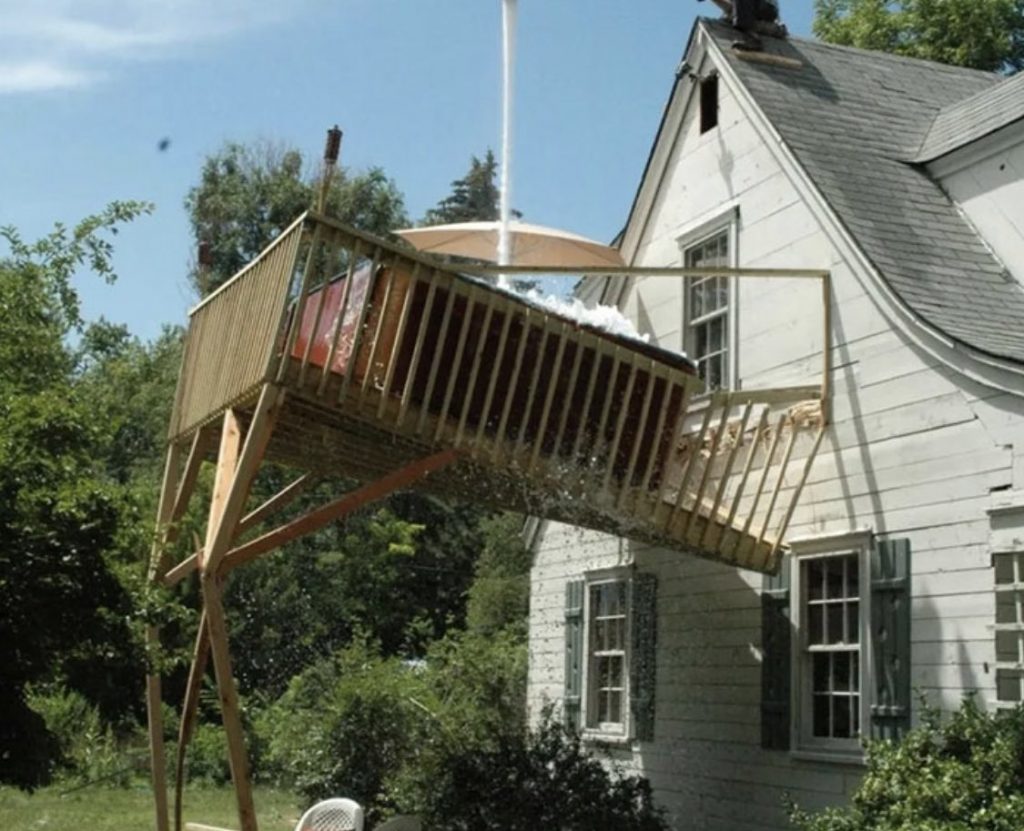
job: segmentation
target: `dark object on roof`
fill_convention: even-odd
[[[992,356],[1024,363],[1024,289],[1007,273],[945,193],[922,167],[902,161],[916,156],[941,108],[996,88],[1000,77],[980,71],[800,39],[765,41],[765,51],[802,61],[800,69],[777,67],[738,59],[730,46],[734,31],[726,24],[703,19],[698,25],[705,27],[731,67],[877,270],[913,312],[953,339]]]
[[[1024,71],[992,85],[983,91],[961,101],[956,102],[941,109],[935,118],[914,161],[920,163],[931,161],[1024,118]]]

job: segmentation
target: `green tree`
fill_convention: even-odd
[[[529,602],[529,573],[532,562],[532,554],[525,544],[523,535],[524,519],[520,514],[505,513],[486,518],[480,527],[484,538],[484,547],[474,567],[474,578],[468,594],[467,609],[467,627],[470,631],[486,635],[507,629],[519,632],[525,643]]]
[[[815,0],[814,34],[828,42],[890,52],[934,61],[992,71],[1015,71],[1024,66],[1024,0],[848,0]]]
[[[37,243],[25,243],[12,227],[0,230],[10,252],[0,263],[0,427],[0,667],[0,780],[24,786],[39,784],[50,776],[57,748],[42,719],[26,705],[27,685],[43,680],[65,680],[109,712],[120,707],[138,691],[124,670],[138,666],[127,624],[134,609],[112,561],[125,558],[125,520],[133,515],[126,491],[107,476],[102,460],[104,413],[94,411],[78,387],[78,360],[67,344],[68,335],[83,328],[78,297],[71,279],[83,265],[108,280],[114,280],[108,235],[150,207],[142,203],[121,202],[69,229],[61,225]]]
[[[474,221],[491,221],[499,219],[499,191],[495,181],[497,172],[497,162],[492,151],[488,149],[482,161],[474,155],[471,158],[469,171],[463,177],[452,182],[452,191],[433,208],[428,210],[422,221],[422,225],[432,225]]]
[[[828,809],[813,815],[791,805],[790,812],[794,826],[803,831],[971,831],[1018,831],[1024,827],[1024,706],[992,714],[982,711],[973,697],[967,697],[958,711],[944,721],[938,711],[925,708],[921,726],[908,734],[899,743],[879,741],[867,744],[867,771],[848,807]]]
[[[306,173],[302,151],[287,146],[265,142],[249,144],[230,142],[206,159],[201,171],[199,184],[190,190],[185,203],[195,240],[208,246],[210,264],[208,268],[193,267],[190,278],[195,289],[202,297],[214,290],[249,262],[305,210],[313,206],[319,185],[319,175]],[[325,209],[328,214],[356,228],[382,236],[408,223],[402,194],[381,169],[376,167],[356,174],[341,168],[332,181]]]

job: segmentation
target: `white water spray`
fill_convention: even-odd
[[[503,36],[502,135],[500,189],[500,223],[498,247],[498,265],[507,265],[511,264],[511,240],[509,224],[511,217],[511,206],[512,114],[514,61],[517,0],[503,0],[502,14]],[[507,279],[503,274],[499,279],[499,285],[507,288]]]

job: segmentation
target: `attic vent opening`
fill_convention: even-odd
[[[718,76],[715,72],[700,80],[700,133],[704,134],[718,125]]]

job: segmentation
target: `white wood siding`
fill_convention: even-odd
[[[912,548],[912,682],[934,702],[954,708],[965,691],[976,689],[987,702],[994,697],[993,601],[989,510],[995,494],[1024,487],[1024,397],[993,393],[937,363],[888,325],[868,287],[832,246],[824,228],[799,195],[778,159],[721,83],[719,128],[700,136],[694,110],[688,113],[637,250],[636,263],[655,265],[680,264],[677,238],[732,206],[738,206],[739,265],[832,269],[834,286],[832,361],[835,368],[832,429],[823,445],[789,532],[793,536],[871,528],[875,533],[909,537]],[[760,576],[581,529],[551,524],[539,542],[531,584],[529,712],[533,718],[562,695],[564,582],[589,570],[631,562],[658,575],[658,655],[655,742],[604,751],[622,765],[649,776],[659,799],[678,829],[781,829],[787,827],[781,800],[788,793],[807,809],[843,802],[858,784],[861,767],[804,760],[760,748]],[[815,382],[819,377],[823,345],[819,286],[808,281],[746,280],[738,285],[738,381],[745,388]],[[629,286],[622,308],[665,346],[680,347],[683,281],[649,277]]]
[[[929,165],[929,169],[961,207],[974,226],[1018,281],[1024,282],[1024,158],[1024,126],[1016,124],[971,144]]]

